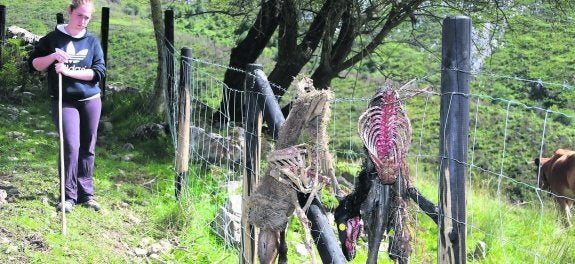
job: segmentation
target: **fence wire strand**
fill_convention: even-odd
[[[489,245],[502,248],[512,247],[524,255],[521,259],[535,262],[556,263],[548,252],[551,245],[546,244],[543,232],[551,212],[547,207],[554,206],[549,196],[561,197],[539,187],[539,171],[532,183],[509,173],[508,152],[518,148],[511,136],[519,133],[520,123],[516,120],[518,115],[532,115],[545,114],[541,124],[532,124],[531,131],[543,130],[539,135],[532,134],[533,138],[540,138],[536,157],[545,157],[551,149],[546,139],[550,116],[572,119],[571,115],[561,112],[502,98],[472,92],[468,94],[456,93],[443,94],[433,89],[429,89],[410,98],[404,98],[402,103],[408,106],[412,121],[420,124],[413,132],[418,134],[408,157],[412,162],[414,186],[429,184],[430,173],[430,168],[440,167],[444,158],[467,166],[468,171],[466,187],[473,193],[491,193],[497,204],[497,229],[485,229],[484,219],[474,211],[468,211],[465,225],[470,238],[467,243],[475,243],[481,240],[499,240],[498,245]],[[227,249],[241,254],[237,234],[238,216],[230,199],[237,194],[243,171],[242,138],[246,136],[241,123],[229,123],[231,113],[221,113],[226,119],[217,124],[211,124],[213,113],[220,110],[220,101],[230,99],[222,97],[222,91],[226,89],[243,96],[243,87],[227,87],[222,80],[224,71],[234,71],[242,74],[254,81],[260,77],[244,70],[196,58],[185,58],[192,62],[189,68],[192,75],[192,87],[190,92],[192,105],[190,158],[193,165],[204,169],[191,176],[188,185],[192,207],[200,205],[193,201],[205,200],[204,195],[217,195],[218,204],[213,209],[214,218],[204,225],[223,239]],[[335,97],[330,100],[332,111],[329,128],[329,149],[337,162],[346,163],[345,167],[338,167],[336,173],[341,184],[346,184],[347,179],[341,175],[347,173],[353,175],[361,165],[360,160],[364,157],[356,126],[357,117],[367,106],[371,98],[369,94],[354,94],[350,97]],[[451,102],[455,96],[466,96],[473,107],[473,121],[470,125],[469,161],[460,161],[440,155],[437,150],[438,138],[432,135],[439,133],[438,122],[439,99],[443,96],[449,96]],[[518,210],[533,203],[538,205],[539,211],[536,226],[536,241],[530,244],[511,233],[507,203],[510,189],[517,190],[523,195],[531,193],[534,201],[518,201],[523,206],[513,207]],[[415,206],[407,208],[414,221],[414,253],[412,260],[425,262],[434,258],[436,252],[427,252],[434,246],[424,245],[418,232],[429,227],[424,223],[428,217],[424,212]],[[475,77],[484,77],[572,89],[571,84],[558,83],[478,72],[467,72]],[[178,109],[177,102],[167,105],[174,146],[177,146],[176,124]],[[423,87],[433,83],[430,77],[439,74],[441,70],[418,79],[415,85]],[[468,208],[475,210],[483,201],[470,193],[467,200]],[[494,131],[497,127],[487,128],[484,122],[491,119],[501,120],[501,131]],[[262,146],[262,158],[273,148],[273,140],[266,139]],[[486,140],[500,141],[499,150],[485,148]],[[498,162],[486,161],[486,156],[499,153]],[[503,259],[508,262],[515,261],[515,256],[509,256],[503,249]],[[348,191],[352,190],[356,180],[354,176],[346,187]],[[295,97],[286,96],[275,100],[288,102]],[[288,91],[287,87],[280,87],[270,82],[274,89]],[[177,85],[181,77],[176,73],[172,78]],[[218,187],[201,190],[216,182]],[[475,254],[470,254],[472,260],[481,261]],[[486,186],[493,189],[476,190],[479,186]],[[485,139],[485,132],[497,137]],[[415,99],[418,103],[413,109],[409,107]],[[234,149],[239,150],[239,156],[234,156]],[[379,258],[388,258],[384,251]],[[171,56],[175,58],[181,55],[175,52]],[[178,99],[180,95],[175,93],[173,98]],[[467,248],[474,248],[476,244],[471,244]],[[275,126],[266,128],[274,131]],[[177,68],[175,62],[170,67]],[[262,167],[267,166],[262,159]],[[495,186],[491,185],[492,180],[496,182]],[[369,87],[374,91],[378,87]]]

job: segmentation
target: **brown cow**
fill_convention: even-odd
[[[566,216],[568,225],[572,227],[570,206],[575,198],[575,151],[564,149],[557,149],[551,158],[536,158],[534,161],[537,166],[541,166],[539,178],[540,188],[546,190],[548,190],[555,195],[556,200]]]

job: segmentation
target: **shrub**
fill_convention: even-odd
[[[25,45],[24,41],[17,39],[9,39],[3,47],[1,60],[3,65],[0,69],[0,80],[2,80],[0,87],[0,92],[5,93],[12,90],[18,86],[25,86],[25,82],[27,79],[28,71],[27,60],[30,47]]]

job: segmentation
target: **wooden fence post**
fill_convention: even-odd
[[[165,37],[164,42],[164,46],[166,47],[167,51],[165,55],[166,65],[166,79],[167,83],[166,88],[167,89],[166,94],[165,102],[167,106],[172,103],[173,103],[176,86],[175,82],[174,49],[174,11],[170,9],[164,10],[164,33]],[[167,107],[168,111],[168,115],[169,119],[175,119],[174,115],[175,113],[171,112],[172,108],[173,107]]]
[[[181,54],[180,77],[178,110],[177,115],[177,138],[176,161],[176,169],[175,194],[177,199],[181,194],[182,186],[187,187],[188,177],[189,156],[190,142],[190,100],[191,78],[191,66],[192,50],[188,48],[182,48]]]
[[[0,5],[0,69],[2,68],[3,64],[2,56],[2,52],[5,42],[5,28],[6,12],[6,8],[4,5]]]
[[[438,263],[466,263],[466,202],[465,181],[467,173],[468,130],[469,122],[469,89],[471,57],[471,21],[469,17],[460,16],[446,18],[443,20],[442,39],[442,66],[441,89],[440,118],[440,152],[439,212]]]
[[[63,13],[57,13],[56,16],[57,25],[63,24],[65,23]]]
[[[108,49],[109,24],[109,11],[110,11],[109,7],[102,7],[101,31],[101,44],[103,52],[104,58],[105,63],[107,68],[109,64],[107,59]],[[105,77],[101,80],[100,84],[102,92],[102,99],[105,100],[106,94],[106,79]]]
[[[256,75],[256,71],[261,70],[262,66],[259,64],[248,64],[246,76],[244,83],[244,107],[245,115],[244,119],[245,125],[244,173],[242,189],[242,233],[241,242],[242,254],[240,263],[247,264],[256,264],[256,259],[257,231],[256,227],[248,223],[248,202],[250,196],[257,186],[260,176],[260,166],[261,144],[260,140],[263,121],[262,112],[259,108],[257,103],[259,91],[257,87]]]

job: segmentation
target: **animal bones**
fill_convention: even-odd
[[[320,188],[331,180],[327,177],[316,173],[310,166],[306,166],[307,145],[301,144],[283,149],[272,151],[268,156],[268,160],[270,168],[270,175],[280,182],[293,187],[299,192],[308,194]],[[287,177],[290,181],[286,181],[283,176]]]
[[[397,91],[392,89],[382,89],[372,98],[370,106],[360,117],[358,123],[358,132],[374,164],[380,178],[383,184],[394,184],[401,167],[407,173],[406,157],[411,140],[411,127],[410,122],[399,100],[399,95]]]
[[[281,261],[287,261],[287,246],[283,252],[281,243],[275,243],[275,241],[285,241],[285,231],[289,218],[296,212],[304,228],[306,239],[311,245],[309,222],[304,213],[314,200],[317,192],[331,179],[335,179],[333,160],[328,150],[327,125],[330,113],[329,102],[332,93],[326,90],[318,91],[313,86],[313,80],[304,77],[297,85],[298,94],[286,119],[279,132],[275,151],[271,152],[268,157],[269,165],[264,176],[254,192],[249,198],[249,205],[248,222],[260,228],[259,249],[266,248],[258,253],[260,261],[266,263],[275,261],[276,257]],[[306,134],[309,145],[297,145],[302,134]],[[305,205],[301,206],[298,200],[298,194],[303,194],[308,197]],[[313,252],[309,246],[313,263],[314,259]],[[336,181],[332,181],[335,190],[337,188]],[[292,188],[286,188],[287,184]],[[313,162],[314,166],[308,165]]]
[[[366,155],[362,170],[359,175],[354,191],[342,199],[334,214],[344,254],[349,261],[355,257],[355,244],[359,237],[363,217],[365,221],[365,230],[368,235],[369,249],[367,263],[377,263],[377,256],[383,233],[393,229],[395,234],[390,238],[388,254],[395,262],[408,263],[411,250],[411,237],[407,223],[407,201],[409,197],[418,199],[417,204],[426,208],[426,213],[432,217],[436,209],[432,203],[422,197],[412,184],[409,175],[407,163],[407,155],[411,141],[411,125],[401,102],[399,91],[412,84],[413,80],[396,90],[390,85],[378,90],[371,100],[368,108],[360,117],[358,121],[358,133],[364,144]]]

